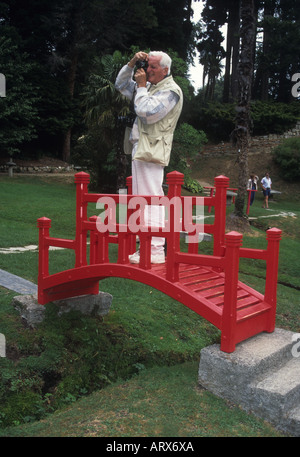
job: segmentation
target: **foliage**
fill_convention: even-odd
[[[18,150],[20,145],[24,157],[40,155],[44,152],[70,161],[70,147],[83,132],[83,114],[79,107],[82,95],[82,87],[93,72],[94,58],[113,53],[118,49],[128,51],[133,44],[137,42],[141,48],[150,47],[155,50],[164,43],[165,48],[173,46],[182,58],[188,58],[190,51],[192,30],[190,0],[177,0],[172,2],[172,14],[170,18],[169,0],[134,0],[125,5],[123,1],[87,0],[83,2],[76,0],[69,0],[65,2],[41,0],[28,0],[25,9],[23,0],[8,1],[4,0],[0,6],[0,20],[2,33],[9,28],[12,42],[7,48],[3,60],[11,53],[8,62],[15,61],[13,72],[19,90],[20,110],[12,109],[9,114],[10,130],[4,127],[11,139],[5,149]],[[19,60],[13,50],[14,45],[18,47],[24,66],[19,68]],[[1,73],[10,73],[5,63],[0,56]],[[7,93],[12,97],[10,76],[7,76]],[[36,91],[27,97],[30,87],[37,85]],[[8,111],[8,97],[0,102]],[[28,63],[34,65],[34,71],[28,72]],[[41,102],[36,106],[34,102],[36,96]],[[33,133],[38,137],[33,142]],[[26,84],[20,85],[26,77]]]
[[[300,138],[290,138],[283,141],[273,150],[272,154],[274,162],[279,166],[281,173],[282,178],[288,181],[299,181],[300,177]]]
[[[82,102],[86,125],[86,131],[84,135],[80,137],[74,150],[73,158],[73,162],[86,166],[91,173],[92,179],[92,187],[105,190],[115,191],[117,185],[118,165],[118,157],[117,150],[123,140],[125,125],[120,121],[130,115],[130,104],[128,100],[116,90],[114,85],[116,77],[120,69],[128,60],[127,56],[115,51],[113,55],[106,55],[101,58],[94,58],[94,64],[93,71],[90,75],[83,89],[82,96]]]
[[[300,12],[298,2],[291,0],[256,0],[255,9],[251,15],[256,25],[256,44],[253,48],[255,64],[253,91],[253,98],[260,100],[274,100],[287,103],[291,101],[291,76],[299,70],[299,53],[300,37],[299,30]],[[220,59],[225,55],[225,66],[223,96],[223,102],[229,102],[237,99],[238,93],[237,70],[239,62],[240,36],[242,31],[241,24],[241,12],[245,4],[242,0],[225,0],[221,2],[214,0],[205,0],[201,20],[196,33],[196,46],[200,52],[199,60],[204,66],[204,74],[209,76],[208,84],[205,90],[207,99],[213,91],[215,79],[220,69]],[[226,24],[226,50],[225,47],[225,38],[221,34],[221,28]]]
[[[116,155],[116,151],[111,143],[109,144],[105,141],[105,137],[100,128],[94,128],[89,129],[83,136],[78,139],[73,153],[72,160],[75,165],[86,168],[91,177],[90,189],[102,192],[111,192],[116,190],[116,176],[117,170]]]
[[[223,103],[219,102],[209,103],[203,103],[203,95],[200,91],[192,103],[192,120],[190,123],[197,129],[204,130],[209,140],[214,142],[223,141],[229,141],[235,124],[235,105],[232,103]],[[251,102],[252,135],[282,134],[287,130],[295,125],[300,116],[300,104],[297,102],[286,104],[272,101],[266,102],[256,100]]]
[[[226,14],[224,9],[214,2],[207,1],[202,13],[202,18],[205,25],[198,29],[197,36],[198,41],[197,48],[199,52],[199,61],[203,66],[203,86],[205,86],[204,95],[206,100],[213,100],[216,81],[222,70],[222,66],[221,62],[225,55],[225,51],[221,44],[224,38],[220,30],[220,27],[225,21]],[[204,84],[207,77],[207,85]]]
[[[30,62],[27,54],[21,52],[19,48],[14,42],[13,38],[9,36],[14,34],[9,33],[0,37],[0,68],[6,79],[6,97],[0,98],[0,140],[2,153],[12,155],[20,151],[20,148],[23,143],[36,137],[36,123],[38,118],[36,88],[31,82],[30,77],[34,70],[34,65]]]
[[[257,100],[251,103],[251,115],[253,123],[253,135],[266,135],[270,133],[281,134],[288,130],[289,128],[294,127],[300,116],[300,104],[297,102],[287,104],[278,102],[263,102]]]
[[[201,93],[195,99],[193,106],[193,119],[192,124],[196,129],[200,129],[204,131],[210,141],[229,141],[230,135],[234,128],[234,124],[235,112],[233,104],[213,103],[201,103]]]
[[[186,123],[183,123],[178,126],[174,133],[174,139],[170,163],[166,169],[166,173],[173,170],[177,170],[185,175],[185,180],[184,184],[187,189],[194,193],[199,193],[202,189],[201,185],[190,177],[190,167],[189,162],[192,162],[195,157],[200,152],[201,148],[207,141],[206,134],[202,131],[198,131],[190,125]]]

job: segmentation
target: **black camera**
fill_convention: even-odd
[[[138,69],[142,68],[145,72],[147,70],[148,66],[149,65],[147,60],[138,60],[136,63],[136,68]]]

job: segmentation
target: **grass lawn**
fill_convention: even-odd
[[[0,402],[3,406],[0,412],[0,436],[271,436],[280,436],[271,426],[205,391],[199,389],[197,385],[199,354],[202,348],[219,341],[220,334],[216,328],[186,307],[156,290],[133,281],[114,278],[108,278],[100,282],[100,289],[113,294],[113,304],[110,313],[102,319],[89,318],[76,312],[57,318],[57,309],[52,303],[46,306],[46,319],[35,331],[24,327],[18,314],[10,304],[15,293],[0,287],[0,332],[6,336],[8,357],[0,359]],[[52,219],[51,236],[73,239],[75,234],[75,186],[69,179],[65,182],[61,177],[16,176],[12,179],[0,175],[1,204],[0,248],[37,244],[36,218],[44,216]],[[243,246],[261,248],[266,246],[265,229],[275,226],[284,230],[281,243],[278,292],[277,327],[299,332],[300,324],[299,309],[300,266],[299,255],[299,221],[300,203],[281,198],[271,203],[269,212],[261,208],[262,198],[258,194],[249,216],[254,217],[251,233],[244,236]],[[36,283],[38,253],[34,251],[15,254],[0,254],[0,268],[28,279]],[[260,291],[264,291],[264,262],[243,259],[241,263],[240,279]],[[51,273],[74,266],[73,251],[63,250],[50,253]],[[200,248],[205,252],[210,252],[211,244],[207,242]],[[97,214],[97,209],[90,207],[88,215]]]

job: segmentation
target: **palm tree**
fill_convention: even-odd
[[[122,55],[117,51],[112,55],[106,55],[101,58],[94,58],[95,70],[90,76],[87,84],[83,93],[86,124],[90,130],[101,131],[101,141],[107,149],[116,150],[116,175],[117,173],[116,185],[117,189],[121,188],[126,186],[126,177],[127,159],[123,150],[123,141],[126,124],[125,121],[130,113],[130,102],[116,90],[114,85],[116,77],[120,69],[129,59]]]

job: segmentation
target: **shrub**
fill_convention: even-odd
[[[194,158],[198,155],[202,147],[207,141],[205,133],[196,129],[187,123],[182,123],[175,131],[170,163],[166,170],[166,174],[170,171],[176,170],[184,174],[185,178],[184,186],[190,191],[194,193],[199,193],[202,189],[201,185],[190,177],[190,167],[189,162],[192,162]]]
[[[251,103],[251,115],[253,123],[253,135],[266,135],[270,133],[282,134],[295,125],[299,117],[300,112],[299,109],[299,103],[292,103],[288,104],[276,102],[269,102],[255,101]]]
[[[200,128],[204,130],[210,141],[216,142],[223,141],[229,141],[231,132],[233,131],[235,124],[235,115],[234,104],[213,103],[201,104],[196,96],[195,101],[196,105],[194,108],[193,124],[196,129]]]
[[[283,179],[293,181],[300,179],[300,138],[290,138],[285,140],[278,146],[273,150],[273,161],[279,166],[281,173]]]

